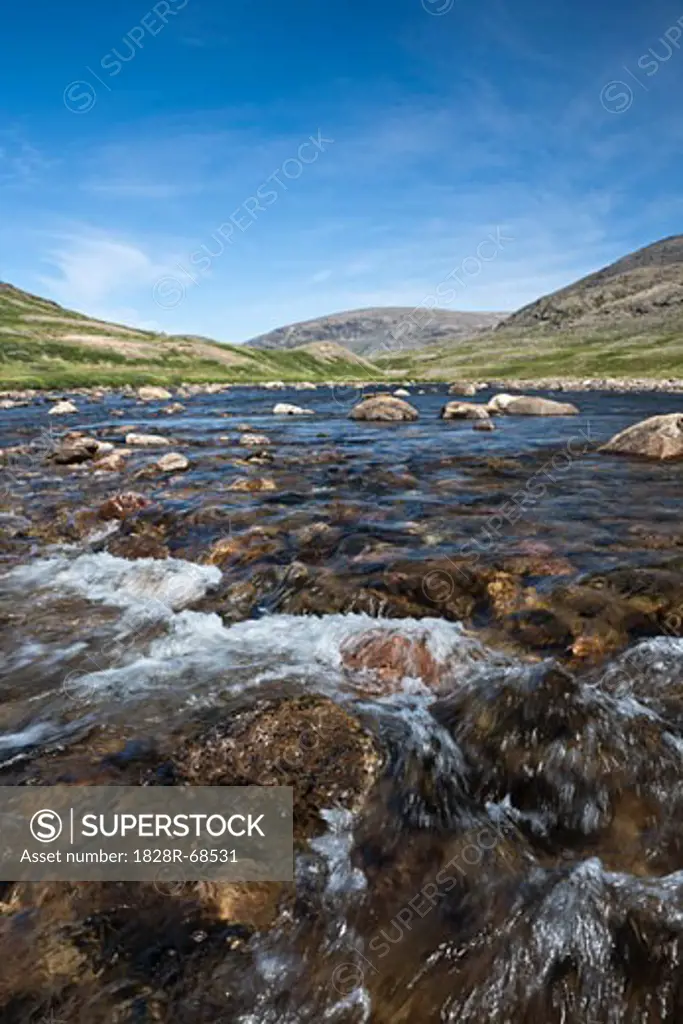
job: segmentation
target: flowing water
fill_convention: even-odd
[[[683,602],[683,467],[606,457],[598,445],[633,421],[682,408],[676,395],[553,394],[580,406],[577,418],[498,418],[494,434],[437,419],[446,389],[427,385],[410,396],[421,420],[399,425],[357,424],[346,418],[359,393],[350,387],[291,393],[249,388],[185,399],[186,411],[172,416],[116,394],[89,403],[80,395],[68,427],[120,445],[126,427],[168,435],[191,462],[190,471],[169,476],[148,471],[159,450],[135,450],[121,475],[44,461],[67,428],[50,422],[46,403],[0,412],[0,447],[24,446],[6,462],[2,516],[0,784],[95,780],[101,770],[153,784],[202,726],[233,728],[252,712],[314,695],[338,707],[369,737],[377,756],[368,785],[318,811],[316,825],[297,841],[296,890],[284,886],[269,922],[235,934],[233,920],[204,926],[204,960],[183,947],[173,974],[129,950],[141,939],[119,938],[118,964],[101,967],[86,1000],[62,991],[49,1004],[56,1019],[203,1022],[262,1024],[449,1022],[464,1024],[662,1024],[683,1019],[683,644],[679,613]],[[96,509],[113,493],[135,490],[151,504],[125,521],[98,519]],[[315,415],[277,419],[269,412],[277,399],[303,404]],[[325,756],[312,739],[287,766]],[[234,480],[272,480],[269,490],[235,491]],[[33,1019],[16,999],[5,1010],[8,1021]],[[240,445],[247,426],[271,443]],[[340,793],[348,767],[338,764]]]

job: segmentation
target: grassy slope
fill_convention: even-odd
[[[544,377],[638,377],[661,378],[683,376],[683,324],[637,324],[630,323],[605,329],[552,330],[545,327],[531,328],[508,327],[465,340],[451,342],[418,354],[409,351],[376,359],[377,364],[392,377],[430,379],[496,379],[515,378],[531,380]]]
[[[649,245],[586,277],[519,310],[496,330],[462,340],[454,339],[415,357],[410,351],[378,358],[378,363],[397,376],[537,379],[543,377],[683,377],[683,236],[674,236]]]
[[[287,381],[367,380],[381,378],[381,371],[368,362],[334,348],[319,353],[317,349],[263,352],[238,346],[222,345],[203,339],[161,335],[97,321],[11,287],[0,285],[0,387],[7,389],[24,387],[57,388],[98,385],[178,384],[182,382],[255,382],[279,379]]]

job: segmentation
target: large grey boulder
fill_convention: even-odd
[[[489,412],[511,415],[550,416],[558,416],[579,415],[579,409],[571,403],[563,403],[535,396],[513,396],[506,394],[500,394],[491,399],[487,406]]]
[[[420,418],[417,410],[407,402],[402,399],[389,395],[380,395],[365,399],[352,408],[348,418],[363,421],[385,421],[389,422],[414,421]]]
[[[683,413],[673,413],[651,417],[632,426],[619,433],[598,450],[603,453],[631,455],[660,460],[683,458]]]
[[[137,395],[143,401],[152,401],[167,400],[173,397],[170,391],[162,387],[154,386],[143,386],[138,388]]]

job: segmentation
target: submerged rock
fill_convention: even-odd
[[[554,612],[544,608],[533,608],[512,614],[506,624],[512,637],[525,646],[535,650],[549,650],[561,653],[565,652],[571,647],[574,638],[569,624]]]
[[[420,417],[417,410],[404,400],[390,395],[378,395],[362,401],[353,408],[349,414],[350,419],[362,421],[384,421],[388,422],[415,421]]]
[[[446,404],[442,409],[439,417],[446,420],[453,419],[465,419],[486,420],[490,420],[490,413],[484,405],[479,405],[472,403],[454,401]]]
[[[122,520],[139,512],[152,504],[150,500],[136,492],[124,492],[111,497],[101,505],[97,512],[98,518],[106,520],[117,519]]]
[[[474,422],[472,429],[476,431],[487,432],[492,432],[496,429],[494,424],[490,418],[486,420],[479,420]]]
[[[658,460],[665,460],[683,458],[683,414],[673,413],[651,417],[638,423],[617,434],[606,444],[598,450],[604,453],[640,456]]]
[[[221,538],[213,544],[206,558],[207,563],[221,567],[230,562],[237,561],[243,564],[248,564],[269,556],[281,549],[282,543],[276,536],[274,530],[268,531],[258,526],[242,533]]]
[[[234,479],[226,488],[231,491],[244,492],[250,493],[254,492],[273,491],[277,490],[277,486],[271,478],[261,477],[240,477]]]

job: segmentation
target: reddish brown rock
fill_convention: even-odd
[[[135,492],[124,492],[115,495],[103,503],[98,510],[98,518],[106,520],[118,519],[122,520],[137,513],[151,505],[150,500]]]
[[[237,561],[246,564],[275,553],[280,548],[280,544],[263,529],[258,527],[239,535],[224,537],[217,541],[210,550],[206,560],[208,564],[222,566],[230,562]]]
[[[405,677],[419,678],[429,686],[437,686],[443,668],[434,658],[428,648],[426,636],[412,637],[377,629],[346,641],[341,648],[343,666],[352,673],[361,673],[371,679],[370,685],[366,689],[381,692],[397,690]]]

